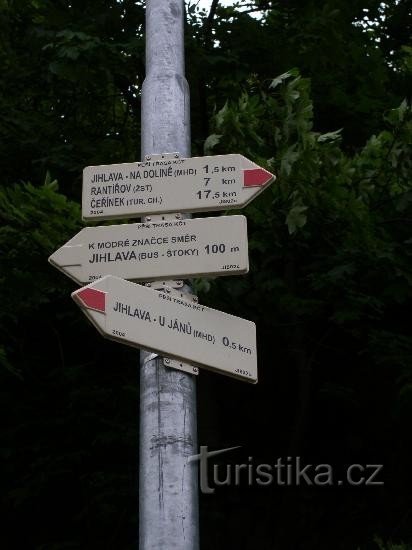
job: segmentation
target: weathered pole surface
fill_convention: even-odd
[[[140,461],[139,484],[139,550],[195,550],[199,547],[197,462],[187,463],[187,457],[197,453],[196,420],[196,376],[164,367],[161,359],[149,353],[141,352],[140,379]],[[183,157],[190,157],[190,128],[189,91],[184,71],[184,0],[147,0],[146,5],[146,75],[142,92],[142,161],[148,155],[177,152]]]

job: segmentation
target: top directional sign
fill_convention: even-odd
[[[99,220],[119,218],[129,218],[169,212],[191,212],[224,210],[232,208],[241,208],[250,202],[275,179],[274,175],[239,154],[187,158],[172,158],[168,155],[163,159],[157,155],[154,159],[142,162],[85,167],[83,174],[82,216],[86,220]]]

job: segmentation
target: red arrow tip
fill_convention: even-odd
[[[79,299],[86,308],[95,310],[101,312],[105,313],[105,301],[106,293],[102,291],[91,288],[84,288],[74,293],[72,297]]]
[[[262,168],[258,168],[256,169],[244,170],[244,180],[243,187],[254,187],[263,186],[267,184],[268,182],[272,180],[273,176],[270,172],[267,171]]]

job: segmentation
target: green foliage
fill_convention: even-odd
[[[123,462],[121,472],[117,471],[118,452],[137,454],[134,422],[137,389],[127,365],[133,364],[127,350],[112,349],[104,344],[92,328],[85,325],[69,297],[74,285],[46,261],[47,257],[76,234],[81,228],[80,206],[59,192],[56,182],[47,177],[43,185],[20,183],[0,189],[0,248],[1,252],[0,319],[0,403],[9,420],[2,434],[0,457],[2,462],[1,481],[5,513],[12,518],[24,515],[29,508],[34,525],[46,525],[47,534],[41,535],[35,548],[79,548],[79,541],[86,535],[76,526],[67,533],[64,527],[65,515],[73,513],[76,525],[81,526],[87,520],[90,530],[104,518],[105,530],[100,524],[98,541],[101,546],[105,538],[115,544],[122,536],[115,528],[136,522],[134,508],[134,490]],[[23,538],[15,531],[11,541],[4,532],[1,536],[2,546],[9,548],[19,547]],[[117,360],[127,366],[119,373],[113,366]],[[16,472],[21,468],[21,478],[16,477]],[[45,499],[39,507],[39,498]]]
[[[69,200],[58,192],[57,182],[48,178],[41,187],[36,187],[30,183],[23,183],[0,189],[0,216],[4,224],[0,229],[0,247],[2,251],[2,315],[14,321],[21,315],[38,308],[41,304],[45,303],[56,290],[55,285],[50,282],[56,279],[51,276],[53,272],[45,261],[47,257],[80,229],[80,208],[78,204]]]
[[[0,324],[1,334],[5,337],[0,352],[0,364],[17,374],[20,370],[13,367],[7,357],[7,348],[13,349],[19,329],[19,322],[66,293],[68,289],[67,283],[56,276],[55,270],[45,262],[47,257],[76,233],[80,227],[80,206],[58,192],[57,181],[51,181],[49,175],[43,185],[37,187],[30,183],[22,183],[0,189],[0,218],[3,224],[0,228],[1,272],[0,299],[2,306],[0,313]]]
[[[302,446],[305,434],[314,432],[307,419],[314,414],[309,401],[321,403],[332,419],[330,431],[341,425],[342,432],[351,415],[373,416],[367,437],[354,420],[351,425],[351,438],[359,437],[357,452],[375,444],[373,456],[381,456],[390,477],[408,478],[408,460],[400,461],[390,433],[408,426],[412,418],[412,336],[407,322],[412,302],[412,110],[408,100],[382,114],[382,128],[354,153],[348,152],[342,144],[342,130],[321,133],[314,130],[314,111],[309,82],[294,69],[264,83],[255,78],[246,83],[238,98],[229,100],[213,119],[211,131],[220,138],[212,142],[214,153],[241,152],[278,175],[275,183],[247,207],[251,269],[247,280],[213,281],[210,293],[202,299],[221,304],[230,312],[257,320],[260,334],[266,335],[270,348],[259,352],[264,354],[263,373],[268,373],[276,356],[276,381],[282,368],[290,369],[296,395],[294,418],[290,430]],[[310,441],[326,453],[330,452],[327,432],[317,443]],[[325,423],[324,413],[316,421]],[[341,452],[348,453],[346,445]]]
[[[308,367],[319,361],[330,340],[338,347],[348,340],[355,354],[372,367],[392,368],[397,379],[397,397],[392,404],[392,411],[400,417],[411,414],[412,336],[399,319],[407,316],[412,297],[412,241],[410,237],[412,220],[412,110],[407,100],[385,114],[386,128],[373,137],[355,154],[348,154],[342,148],[340,131],[323,134],[313,131],[313,105],[310,98],[309,83],[294,70],[275,78],[268,87],[254,82],[254,90],[244,90],[238,100],[229,101],[214,117],[213,131],[222,137],[214,145],[215,153],[227,153],[235,150],[248,155],[255,150],[254,160],[272,169],[277,176],[275,183],[247,208],[249,223],[249,244],[252,262],[248,281],[213,282],[214,296],[223,301],[225,294],[246,303],[237,313],[251,315],[267,324],[267,332],[276,332],[276,326],[289,323],[292,328],[282,336],[294,347],[294,327],[299,326],[299,339]],[[259,139],[253,138],[254,129],[259,129]],[[262,307],[262,292],[266,300]]]
[[[386,544],[381,538],[377,537],[376,536],[375,541],[379,548],[379,550],[410,550],[411,546],[411,545],[401,543],[397,544],[395,544],[390,541],[389,540]]]
[[[292,67],[298,67],[303,74],[311,78],[313,99],[316,106],[316,126],[323,133],[342,127],[345,147],[361,146],[380,127],[381,113],[389,106],[399,105],[410,82],[403,69],[407,63],[410,38],[410,12],[407,1],[383,3],[377,0],[360,3],[356,0],[335,0],[323,2],[293,1],[283,2],[274,0],[270,2],[240,2],[238,6],[247,5],[246,11],[261,12],[263,18],[255,19],[232,7],[219,7],[214,27],[214,45],[203,49],[201,44],[207,41],[207,14],[191,15],[190,21],[196,33],[195,45],[189,37],[189,78],[193,81],[192,94],[194,108],[195,134],[197,138],[199,123],[204,131],[208,126],[204,110],[211,110],[215,104],[220,108],[227,98],[236,99],[237,88],[254,75],[263,82],[274,74],[283,74]],[[199,92],[199,78],[209,85]]]
[[[78,197],[81,171],[85,165],[130,159],[134,160],[139,146],[139,121],[140,107],[139,90],[144,77],[142,24],[144,19],[143,3],[109,1],[104,6],[98,1],[82,2],[75,0],[71,3],[42,0],[34,2],[8,2],[0,7],[0,32],[1,36],[0,59],[2,74],[0,81],[0,110],[3,114],[0,129],[0,159],[3,169],[3,184],[11,184],[18,180],[42,179],[48,169],[55,174],[67,192]]]

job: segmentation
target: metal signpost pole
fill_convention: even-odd
[[[71,295],[88,318],[105,338],[153,352],[141,351],[140,374],[139,550],[197,550],[199,545],[197,462],[187,460],[197,453],[196,398],[196,377],[201,367],[251,383],[258,383],[255,323],[200,305],[192,291],[181,279],[196,276],[239,275],[248,271],[247,226],[245,216],[191,219],[188,213],[238,208],[246,205],[276,179],[274,175],[239,153],[190,158],[190,131],[189,90],[184,74],[183,0],[146,0],[146,76],[142,89],[142,162],[85,167],[83,172],[82,217],[87,221],[116,219],[145,216],[142,223],[84,228],[50,256],[49,262],[83,287]],[[126,280],[146,282],[146,287]]]
[[[193,375],[164,367],[162,359],[141,351],[140,380],[140,469],[139,482],[140,550],[196,550],[199,544],[197,471],[194,463],[187,463],[188,456],[197,454],[196,421],[196,381]],[[142,161],[149,155],[176,152],[185,157],[190,157],[190,132],[189,89],[184,75],[183,0],[146,0],[146,76],[142,92]]]

